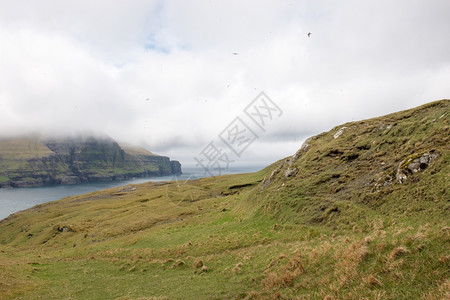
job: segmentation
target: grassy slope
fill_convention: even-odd
[[[28,138],[23,138],[6,139],[0,140],[0,156],[5,158],[12,159],[24,159],[44,157],[49,155],[53,153],[40,139],[32,137]]]
[[[131,155],[144,155],[157,156],[157,155],[141,147],[133,145],[128,143],[122,142],[118,142],[121,148],[127,153]]]
[[[40,158],[48,156],[53,153],[39,138],[27,137],[21,137],[23,138],[6,139],[0,140],[0,170],[9,170],[18,169],[22,167],[24,160],[35,158]]]
[[[332,137],[342,126],[311,139],[307,148],[299,151],[295,157],[282,160],[257,173],[207,178],[192,182],[142,184],[71,197],[39,206],[16,214],[0,222],[0,298],[47,299],[75,298],[86,299],[179,299],[269,298],[358,299],[444,299],[450,297],[450,266],[449,141],[449,100],[379,118],[346,124],[347,129],[337,139]],[[394,178],[399,163],[405,158],[433,150],[440,155],[426,169],[412,175],[401,185]],[[287,168],[294,170],[292,177],[283,176]]]

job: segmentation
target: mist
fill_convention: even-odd
[[[0,6],[0,136],[35,134],[58,136],[92,133],[143,146],[152,152],[180,160],[182,164],[195,164],[194,158],[212,141],[233,155],[234,164],[269,163],[294,153],[306,138],[348,121],[374,117],[449,97],[450,91],[449,20],[450,3],[446,1],[319,1],[228,1],[220,3],[205,1],[96,1],[35,2],[3,1]],[[240,117],[258,137],[238,156],[230,152],[219,136],[236,117]],[[244,109],[263,91],[282,111],[282,115],[272,118],[263,131],[245,116]]]

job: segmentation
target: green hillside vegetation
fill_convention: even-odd
[[[47,157],[53,153],[42,141],[37,138],[18,138],[16,139],[0,139],[0,164],[1,170],[12,169],[20,169],[23,164],[23,161],[29,159]]]
[[[136,146],[128,143],[123,142],[119,142],[120,147],[127,153],[133,155],[146,155],[155,156],[157,155],[141,147]]]
[[[373,119],[344,124],[309,139],[295,155],[279,161],[256,173],[223,176],[184,182],[163,182],[132,185],[72,197],[36,206],[0,221],[0,298],[41,299],[450,299],[450,201],[449,100],[442,100],[413,109]]]
[[[0,187],[20,187],[39,186],[57,184],[71,184],[75,183],[123,179],[134,177],[169,175],[181,173],[181,165],[176,161],[170,161],[169,157],[159,156],[137,146],[126,144],[120,145],[109,137],[99,137],[87,136],[56,138],[45,138],[31,135],[26,137],[16,137],[0,140]]]
[[[52,154],[52,152],[40,139],[31,137],[29,138],[5,139],[0,139],[0,147],[1,151],[0,153],[1,157],[6,159],[21,158],[26,159],[43,157],[48,156]]]

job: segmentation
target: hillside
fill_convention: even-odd
[[[450,197],[449,100],[441,100],[412,109],[373,119],[343,124],[307,140],[293,156],[281,160],[256,173],[223,176],[186,182],[164,182],[133,185],[71,197],[41,205],[12,215],[0,222],[0,298],[41,299],[366,299],[450,299]]]
[[[181,167],[178,161],[172,161],[167,157],[159,156],[139,147],[127,144],[122,146],[112,139],[105,136],[101,137],[83,136],[60,138],[47,138],[36,136],[0,139],[0,187],[20,187],[39,186],[57,184],[67,184],[124,179],[132,177],[155,176],[168,175],[181,173]]]

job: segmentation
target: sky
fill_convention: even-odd
[[[290,1],[180,0],[176,1],[112,0],[39,0],[0,0],[0,135],[6,136],[41,132],[45,134],[73,134],[79,132],[94,132],[106,134],[115,139],[143,146],[150,151],[179,160],[183,165],[196,164],[196,159],[207,158],[206,154],[227,154],[229,164],[237,165],[270,163],[295,153],[305,139],[346,122],[375,117],[450,97],[450,0],[369,1]]]

